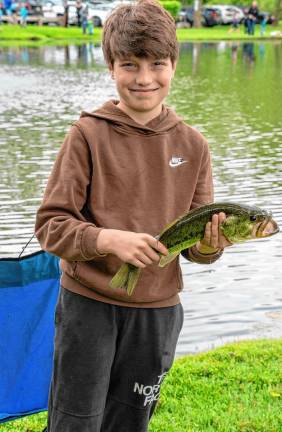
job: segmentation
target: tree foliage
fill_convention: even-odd
[[[160,0],[160,2],[165,9],[169,12],[170,12],[173,17],[176,18],[181,8],[181,4],[180,1],[174,0]]]

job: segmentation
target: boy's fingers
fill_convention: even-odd
[[[130,264],[132,264],[137,267],[141,268],[145,268],[146,266],[146,264],[145,264],[141,261],[139,259],[135,258],[136,259],[128,260],[129,265]]]
[[[219,219],[217,214],[215,214],[212,216],[211,233],[211,243],[210,243],[213,248],[217,248],[218,247],[218,243],[219,231],[218,233],[219,227]]]
[[[218,221],[220,225],[226,218],[226,214],[224,212],[220,212],[218,215]]]
[[[149,246],[147,251],[146,249],[146,254],[149,259],[153,262],[158,262],[160,258],[159,254],[154,250],[156,249],[153,249],[150,247]]]
[[[136,259],[146,265],[149,265],[153,263],[152,259],[151,259],[145,254],[141,254],[139,255],[138,255]]]
[[[150,244],[151,247],[159,252],[164,255],[168,255],[169,252],[168,251],[166,247],[157,239],[153,238],[153,240]]]
[[[168,253],[169,253],[167,249],[159,240],[154,237],[150,235],[147,235],[146,240],[148,245],[154,250],[158,252],[159,252],[164,255],[168,255]]]
[[[211,222],[208,222],[206,225],[205,230],[204,237],[202,242],[206,245],[210,245],[211,235]]]
[[[227,240],[220,228],[221,223],[223,223],[224,222],[226,218],[226,214],[224,212],[220,212],[218,216],[219,224],[219,246],[222,250],[223,249],[227,246],[231,246],[233,244]]]

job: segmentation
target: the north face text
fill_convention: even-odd
[[[134,393],[137,393],[144,396],[144,406],[146,406],[158,400],[160,395],[160,390],[161,384],[165,377],[167,373],[168,372],[164,372],[164,373],[158,376],[158,379],[156,384],[152,385],[147,385],[141,384],[137,382],[134,383],[134,387],[133,389]]]

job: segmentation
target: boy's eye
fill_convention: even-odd
[[[120,66],[126,68],[131,68],[135,67],[135,64],[134,64],[130,62],[125,62],[127,63],[124,63]]]
[[[154,66],[159,67],[165,66],[167,64],[163,61],[155,61],[154,64]]]

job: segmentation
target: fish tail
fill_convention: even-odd
[[[129,269],[129,264],[125,263],[124,263],[117,272],[111,280],[109,286],[112,288],[122,288],[127,286],[127,282],[129,277],[130,267]]]
[[[111,288],[125,288],[127,292],[128,295],[131,296],[134,290],[139,278],[141,272],[141,268],[136,267],[132,265],[125,263],[124,263],[117,272],[112,279],[109,284]]]
[[[132,268],[129,272],[127,283],[127,288],[126,286],[127,293],[130,297],[131,296],[134,290],[137,283],[142,269],[135,267],[137,268]]]

